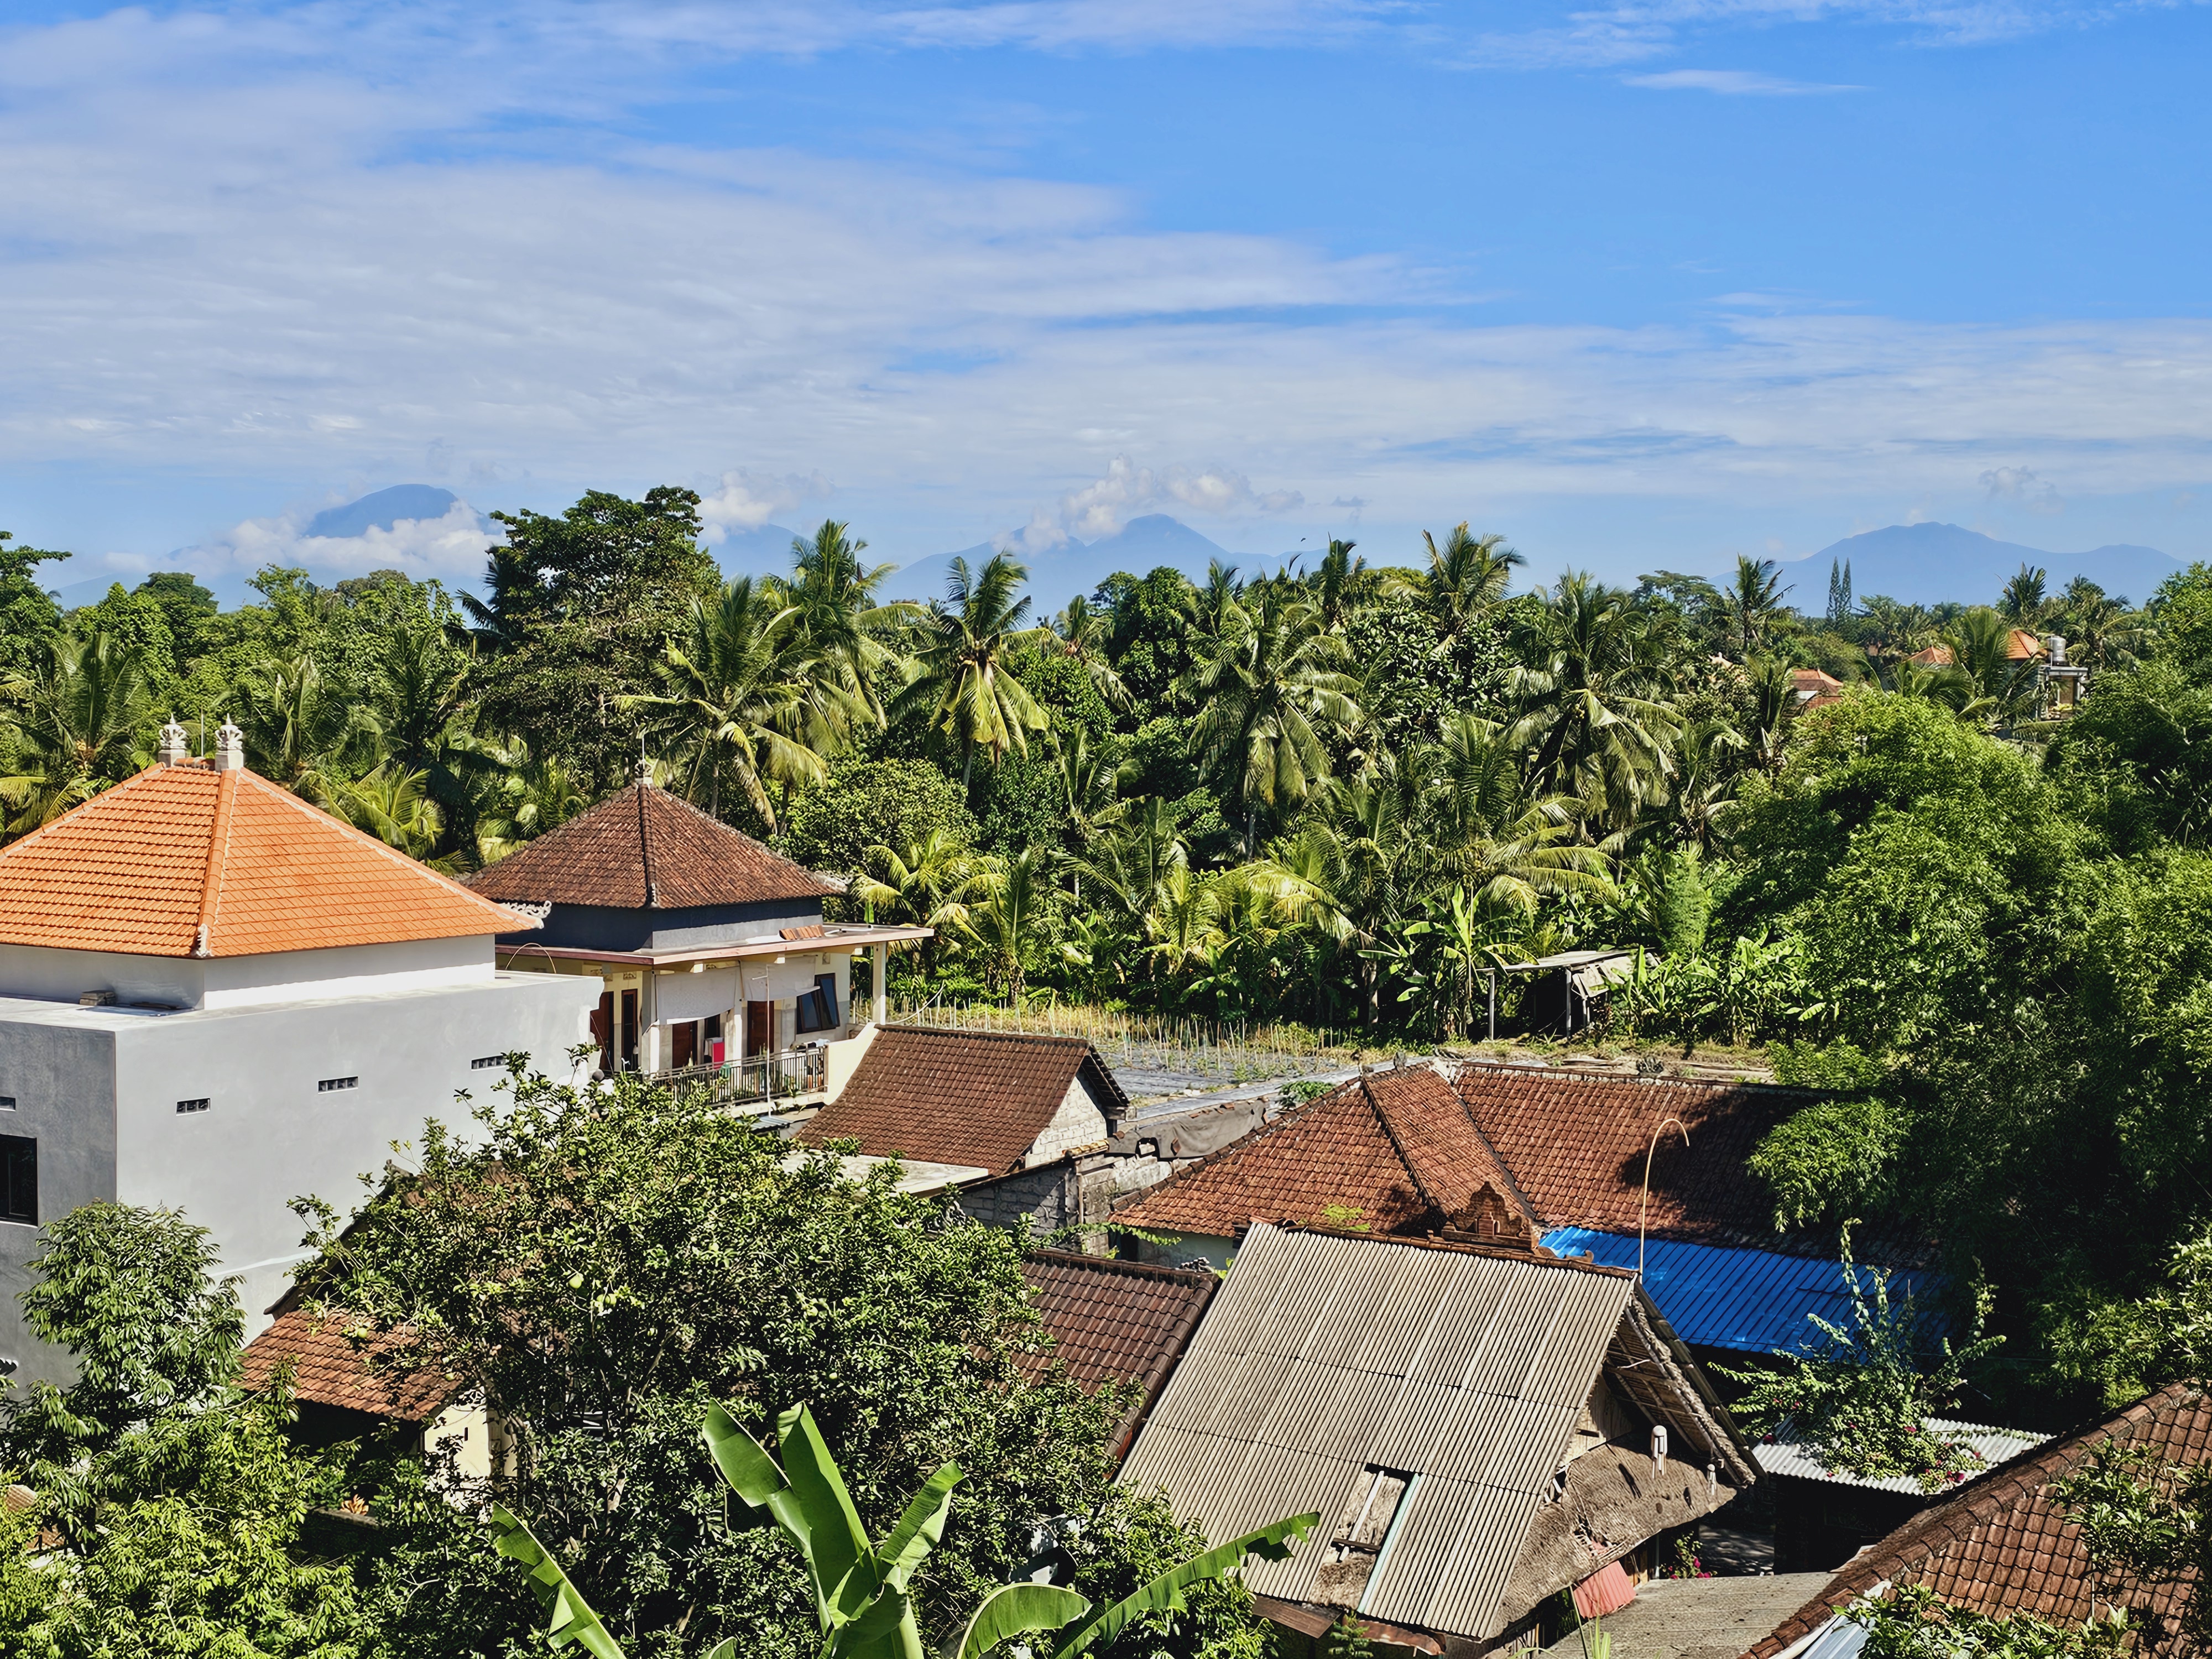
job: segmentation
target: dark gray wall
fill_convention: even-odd
[[[0,1094],[17,1101],[14,1111],[0,1111],[0,1133],[33,1138],[38,1141],[40,1221],[42,1224],[83,1204],[115,1197],[115,1036],[106,1026],[125,1022],[104,1010],[99,1025],[76,1011],[31,1004],[48,1019],[9,1020],[0,1011]],[[0,1355],[19,1362],[18,1379],[67,1377],[71,1370],[67,1352],[37,1342],[28,1333],[19,1297],[32,1282],[27,1265],[39,1253],[37,1227],[0,1223]]]
[[[640,908],[555,904],[539,930],[500,936],[501,949],[524,947],[532,944],[575,949],[629,951],[738,941],[764,934],[773,935],[779,927],[822,925],[823,902],[816,900],[785,900],[708,907]]]

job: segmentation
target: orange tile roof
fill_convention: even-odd
[[[2051,1483],[2082,1468],[2094,1450],[2109,1442],[2151,1445],[2169,1466],[2197,1466],[2212,1460],[2212,1404],[2200,1383],[2182,1381],[2148,1397],[2107,1422],[2027,1452],[1963,1486],[1948,1499],[1912,1516],[1887,1538],[1861,1552],[1840,1569],[1820,1595],[1749,1650],[1744,1659],[1768,1659],[1826,1622],[1833,1608],[1873,1592],[1878,1583],[1927,1584],[1945,1601],[1994,1614],[2023,1611],[2063,1625],[2078,1626],[2103,1605],[2080,1534],[2047,1491]],[[2144,1599],[2155,1620],[2171,1620],[2180,1610],[2191,1586],[2185,1582],[2154,1587]]]
[[[404,1370],[374,1364],[404,1352],[407,1337],[391,1334],[377,1334],[337,1310],[320,1316],[306,1308],[295,1308],[283,1313],[241,1354],[240,1387],[256,1393],[269,1387],[279,1369],[288,1359],[295,1364],[294,1390],[297,1401],[356,1411],[409,1423],[427,1422],[457,1393],[459,1384],[432,1365]]]
[[[152,767],[0,852],[0,943],[152,956],[228,957],[351,945],[513,933],[532,925],[247,770],[219,772],[188,764]]]
[[[1116,1218],[1133,1225],[1177,1234],[1235,1238],[1254,1221],[1318,1224],[1330,1206],[1359,1211],[1364,1224],[1382,1234],[1439,1224],[1466,1211],[1483,1186],[1490,1186],[1532,1221],[1537,1218],[1449,1084],[1426,1066],[1357,1079],[1156,1185]]]

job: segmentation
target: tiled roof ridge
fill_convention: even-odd
[[[1935,1554],[1938,1546],[1960,1542],[2004,1510],[2032,1498],[2063,1469],[2071,1469],[2091,1450],[2096,1437],[2135,1439],[2133,1431],[2175,1406],[2198,1402],[2208,1390],[2204,1381],[2182,1378],[2146,1396],[2116,1415],[2100,1418],[2032,1447],[1973,1478],[1950,1497],[1911,1517],[1887,1537],[1861,1552],[1838,1571],[1820,1594],[1742,1656],[1742,1659],[1768,1659],[1826,1621],[1836,1605],[1855,1600],[1903,1570],[1919,1565]]]
[[[1507,1189],[1499,1195],[1520,1206],[1522,1217],[1541,1229],[1545,1218],[1535,1212],[1535,1207],[1513,1176],[1513,1170],[1498,1153],[1498,1148],[1491,1145],[1491,1137],[1484,1133],[1467,1100],[1452,1084],[1456,1080],[1435,1073],[1458,1112],[1468,1134],[1474,1134],[1475,1141],[1498,1168],[1498,1175],[1504,1176]],[[1382,1133],[1389,1135],[1389,1143],[1409,1175],[1413,1177],[1413,1189],[1439,1214],[1451,1219],[1451,1206],[1439,1201],[1422,1183],[1420,1173],[1398,1133],[1398,1129],[1389,1121],[1389,1112],[1382,1104],[1382,1097],[1374,1091],[1370,1075],[1363,1075],[1359,1083],[1367,1087],[1367,1101],[1373,1106],[1376,1121],[1382,1125]],[[1395,1078],[1401,1073],[1379,1073],[1386,1078]]]
[[[1091,1049],[1091,1039],[1078,1034],[1042,1033],[989,1030],[974,1030],[908,1022],[889,1022],[878,1028],[881,1033],[908,1033],[965,1039],[990,1039],[1042,1044],[1079,1045],[1086,1050]]]
[[[520,919],[497,903],[470,890],[467,887],[279,785],[246,769],[220,775],[248,780],[267,797],[292,809],[319,828],[332,828],[361,848],[414,875],[445,888],[486,914],[489,921],[497,925],[485,931],[518,932]]]
[[[1711,1095],[1751,1091],[1778,1094],[1794,1098],[1806,1098],[1836,1092],[1760,1079],[1727,1080],[1644,1075],[1640,1073],[1589,1071],[1547,1066],[1520,1065],[1502,1061],[1469,1060],[1458,1062],[1450,1079],[1455,1084],[1460,1075],[1472,1072],[1490,1073],[1560,1085],[1575,1084],[1630,1085]]]
[[[658,908],[658,895],[653,871],[651,817],[647,805],[648,792],[653,787],[647,779],[641,778],[635,786],[637,805],[641,866],[644,880],[645,908]]]
[[[1380,1097],[1372,1085],[1367,1074],[1364,1073],[1358,1080],[1359,1091],[1407,1173],[1417,1196],[1436,1214],[1448,1219],[1452,1211],[1429,1189],[1413,1158],[1409,1153]]]
[[[238,778],[246,774],[234,769],[220,775],[217,783],[214,823],[211,828],[197,925],[190,949],[192,956],[204,958],[213,953],[215,929],[219,921],[222,894],[227,873],[232,831],[234,825]]]
[[[1036,1247],[1027,1253],[1029,1258],[1133,1277],[1194,1284],[1218,1277],[1210,1269],[1191,1269],[1133,1261],[1120,1257],[1091,1255],[1078,1251]]]

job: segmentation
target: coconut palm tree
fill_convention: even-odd
[[[1677,735],[1674,746],[1675,764],[1672,795],[1674,816],[1687,842],[1702,853],[1710,849],[1715,834],[1734,807],[1735,779],[1729,775],[1725,756],[1747,746],[1743,737],[1724,720],[1708,719],[1692,724]]]
[[[339,786],[331,804],[332,814],[417,860],[430,861],[444,825],[439,810],[426,793],[427,775],[419,769],[411,771],[389,759],[362,778]]]
[[[0,689],[13,710],[7,721],[16,751],[17,771],[0,779],[0,804],[9,807],[8,828],[17,835],[41,827],[147,762],[145,737],[154,713],[140,659],[119,641],[102,631],[80,642],[57,636],[36,646],[28,671],[10,678]]]
[[[1079,594],[1073,599],[1051,625],[1060,654],[1080,663],[1103,700],[1114,709],[1127,709],[1131,704],[1131,695],[1110,660],[1108,649],[1111,631],[1111,617],[1091,608],[1087,600]]]
[[[849,537],[847,523],[826,520],[811,538],[793,539],[793,574],[784,586],[786,602],[796,611],[796,634],[835,673],[843,689],[866,707],[869,718],[880,725],[884,713],[874,690],[874,672],[896,656],[888,640],[916,624],[923,612],[911,601],[879,602],[877,591],[896,567],[890,563],[866,565],[860,557],[869,544]]]
[[[1033,844],[1012,858],[986,856],[970,884],[971,896],[955,925],[957,932],[983,953],[993,971],[1005,979],[1011,1008],[1024,1005],[1024,960],[1041,942],[1051,907],[1051,894],[1060,858],[1054,849]]]
[[[1364,559],[1353,557],[1356,542],[1332,538],[1320,566],[1306,581],[1322,627],[1328,632],[1340,632],[1358,608],[1371,599],[1382,585],[1376,574],[1368,570]]]
[[[1188,851],[1182,833],[1181,820],[1173,805],[1154,797],[1136,802],[1109,831],[1093,842],[1076,867],[1080,876],[1091,883],[1092,900],[1133,930],[1140,930],[1174,871],[1188,865]]]
[[[1978,696],[1987,701],[1989,717],[2002,722],[2025,718],[2033,712],[2040,694],[2035,660],[2028,655],[2015,655],[2015,623],[1998,610],[1978,605],[1963,612],[1941,636],[1954,664],[1972,679]]]
[[[1522,555],[1505,545],[1501,534],[1473,537],[1464,520],[1449,532],[1441,550],[1429,532],[1421,532],[1430,567],[1416,579],[1419,591],[1449,639],[1459,639],[1477,617],[1504,598],[1513,569],[1525,564]]]
[[[264,658],[240,679],[243,701],[237,716],[249,760],[257,772],[317,805],[330,808],[347,781],[365,763],[381,759],[381,743],[372,711],[352,702],[323,675],[313,655],[302,650],[288,656]]]
[[[1723,601],[1742,659],[1747,661],[1759,653],[1778,619],[1786,611],[1781,596],[1790,590],[1783,585],[1778,564],[1771,560],[1754,560],[1739,554],[1734,580],[1723,592]]]
[[[718,817],[726,781],[773,830],[778,822],[768,787],[790,787],[817,782],[826,775],[825,752],[842,745],[863,705],[802,629],[799,608],[787,603],[780,585],[743,575],[713,596],[694,599],[684,638],[669,644],[656,671],[665,690],[660,694],[617,698],[617,707],[646,715],[645,735],[675,761],[684,797]]]
[[[1236,568],[1212,558],[1205,583],[1194,586],[1188,599],[1188,623],[1194,635],[1193,654],[1203,654],[1243,629],[1247,612],[1241,600],[1243,587],[1237,580]]]
[[[1665,699],[1659,647],[1650,636],[1648,620],[1629,595],[1571,570],[1562,575],[1522,641],[1523,662],[1508,672],[1508,690],[1516,710],[1505,741],[1529,756],[1527,769],[1534,791],[1595,802],[1614,828],[1626,828],[1643,804],[1663,795],[1672,765],[1671,745],[1682,721]]]
[[[1997,609],[2002,615],[2021,627],[2033,629],[2039,628],[2051,605],[2046,590],[2046,571],[2023,562],[2014,577],[2005,584]]]
[[[1223,641],[1195,675],[1194,684],[1202,710],[1192,730],[1191,746],[1203,772],[1243,818],[1245,855],[1255,855],[1259,814],[1300,804],[1331,776],[1327,738],[1350,734],[1363,723],[1355,680],[1344,671],[1351,653],[1341,637],[1323,631],[1314,607],[1285,591],[1270,587],[1244,628]]]
[[[1024,628],[1030,600],[1018,595],[1029,573],[1018,561],[1001,551],[972,572],[964,557],[953,559],[946,599],[932,603],[918,630],[919,647],[910,664],[908,682],[892,702],[892,718],[916,712],[954,742],[963,756],[963,786],[971,786],[973,761],[979,748],[988,752],[994,764],[1009,749],[1025,754],[1029,732],[1047,729],[1048,717],[1012,672],[1016,656],[1050,630]]]
[[[478,805],[477,849],[479,864],[489,865],[584,811],[592,803],[580,782],[558,758],[537,756],[524,739],[517,738],[490,744],[478,743],[472,750],[477,761],[489,770],[489,785]]]

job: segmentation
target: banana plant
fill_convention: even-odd
[[[720,1406],[710,1407],[702,1433],[724,1480],[750,1509],[764,1512],[797,1544],[806,1563],[824,1641],[818,1659],[925,1659],[909,1583],[943,1536],[960,1469],[949,1462],[930,1477],[884,1538],[871,1543],[834,1458],[805,1405],[783,1412],[776,1425],[781,1464]],[[981,1599],[966,1623],[948,1659],[979,1659],[1016,1635],[1072,1630],[1050,1659],[1070,1659],[1110,1645],[1132,1621],[1149,1614],[1184,1610],[1189,1588],[1233,1572],[1248,1556],[1281,1560],[1319,1519],[1310,1513],[1285,1519],[1214,1547],[1153,1578],[1129,1596],[1101,1610],[1073,1589],[1030,1581],[1000,1586]],[[544,1635],[554,1648],[579,1644],[595,1659],[625,1659],[623,1651],[555,1560],[520,1521],[495,1504],[489,1523],[498,1550],[525,1563],[549,1618]],[[737,1659],[734,1637],[714,1648],[708,1659]]]
[[[718,1467],[739,1498],[755,1509],[764,1509],[800,1547],[808,1562],[825,1637],[824,1659],[921,1659],[921,1648],[905,1584],[941,1536],[953,1487],[962,1476],[956,1464],[946,1463],[925,1486],[884,1541],[871,1551],[838,1470],[805,1405],[782,1413],[777,1426],[782,1467],[719,1405],[710,1408],[703,1432]],[[1067,1659],[1110,1645],[1132,1621],[1150,1613],[1185,1610],[1188,1589],[1231,1572],[1249,1555],[1279,1561],[1319,1519],[1310,1513],[1282,1520],[1212,1548],[1152,1579],[1128,1597],[1101,1610],[1074,1591],[1043,1583],[1017,1583],[997,1588],[977,1606],[951,1657],[976,1659],[1015,1634],[1073,1630],[1054,1650],[1051,1659]]]

